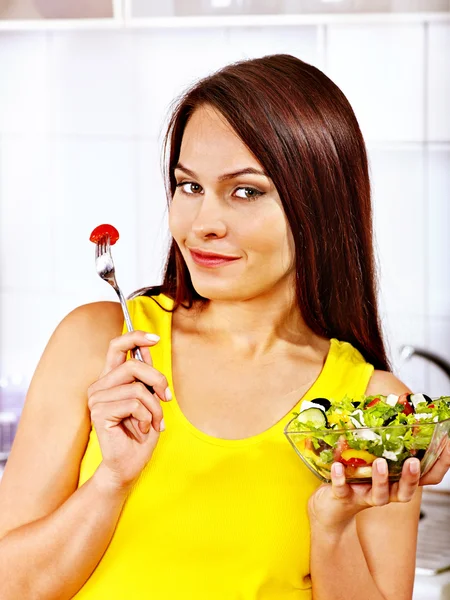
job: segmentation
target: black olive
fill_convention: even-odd
[[[433,401],[434,400],[427,395],[426,394],[422,394],[425,399],[427,404],[431,404]]]
[[[318,448],[315,448],[314,444],[312,448],[313,452],[317,455],[320,455],[321,452],[325,450],[329,450],[331,447],[331,446],[322,440],[317,440],[318,442]]]
[[[394,414],[394,415],[384,420],[383,425],[383,426],[387,426],[388,425],[397,418],[397,413]]]
[[[327,410],[330,408],[331,404],[331,403],[328,399],[324,398],[317,398],[311,401],[311,402],[322,406]]]
[[[360,406],[360,402],[352,401],[352,405],[356,408],[358,408]]]

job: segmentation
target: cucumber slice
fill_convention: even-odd
[[[297,417],[297,421],[303,424],[308,424],[313,425],[314,429],[327,428],[328,422],[325,414],[322,409],[317,408],[308,408],[302,411]]]

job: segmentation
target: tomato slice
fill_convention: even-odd
[[[374,398],[367,406],[366,408],[369,408],[374,406],[381,401],[380,398]]]
[[[341,459],[342,452],[350,448],[345,437],[341,435],[334,449],[334,461],[340,461]]]
[[[409,395],[410,394],[406,393],[401,395],[398,399],[398,403],[402,404],[404,407],[402,413],[406,415],[412,414],[414,411],[412,406],[408,399]]]
[[[107,224],[103,224],[96,227],[92,232],[90,236],[90,241],[94,243],[98,243],[104,236],[109,236],[110,241],[110,245],[114,245],[118,241],[119,237],[119,233],[115,227],[111,225]]]

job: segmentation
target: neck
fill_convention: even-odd
[[[220,344],[224,344],[234,352],[254,358],[280,350],[287,345],[293,344],[303,346],[313,344],[317,337],[306,325],[299,310],[294,293],[286,287],[282,290],[279,286],[277,290],[250,299],[233,301],[209,300],[196,317],[196,328],[199,333]]]

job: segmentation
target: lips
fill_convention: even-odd
[[[232,263],[241,257],[234,257],[206,252],[198,250],[190,249],[190,253],[193,260],[197,265],[205,267],[216,267],[221,266]]]

